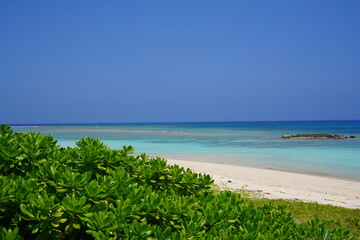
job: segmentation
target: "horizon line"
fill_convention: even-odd
[[[156,122],[150,121],[152,122],[100,122],[68,123],[4,123],[5,125],[14,126],[80,126],[82,125],[87,126],[110,125],[141,125],[162,124],[166,124],[164,125],[171,124],[199,124],[222,123],[270,123],[293,122],[356,122],[360,121],[360,119],[356,120],[259,120],[237,121],[167,121],[161,122],[163,121]]]

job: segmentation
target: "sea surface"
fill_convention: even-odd
[[[273,169],[329,176],[356,180],[360,180],[360,121],[307,121],[297,122],[215,122],[193,123],[139,123],[133,124],[129,123],[117,124],[61,124],[53,125],[49,124],[21,126],[13,124],[12,129],[18,132],[39,132],[53,135],[61,146],[75,147],[77,141],[84,137],[99,138],[112,149],[120,149],[124,145],[134,146],[136,154],[145,153],[152,156],[158,156],[169,159],[189,160],[230,164]],[[297,133],[322,133],[339,134],[348,136],[353,135],[357,138],[332,140],[282,140],[281,135]]]

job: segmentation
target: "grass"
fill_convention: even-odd
[[[330,205],[314,203],[315,202],[305,202],[297,200],[273,199],[269,199],[261,193],[253,191],[249,191],[245,190],[247,186],[244,186],[239,192],[248,202],[253,204],[258,207],[270,203],[276,206],[281,205],[286,205],[286,210],[291,213],[297,223],[301,224],[305,223],[314,218],[322,220],[327,221],[330,226],[335,227],[340,225],[348,229],[355,236],[360,239],[360,209],[352,209]],[[225,183],[214,186],[215,192],[219,192],[223,189],[230,190]]]
[[[292,215],[298,224],[305,223],[314,218],[320,219],[328,222],[330,226],[334,227],[340,225],[347,228],[350,232],[360,239],[360,209],[351,209],[330,205],[321,204],[309,202],[295,201],[291,200],[277,199],[268,199],[256,196],[251,196],[248,194],[245,198],[256,206],[260,206],[267,203],[271,203],[275,205],[287,205],[286,210],[292,214]]]

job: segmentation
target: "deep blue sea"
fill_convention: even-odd
[[[13,125],[13,130],[19,132],[39,132],[53,135],[61,146],[76,146],[76,141],[86,136],[93,138],[99,138],[111,148],[118,149],[125,145],[131,145],[136,149],[136,153],[145,153],[152,156],[158,156],[170,159],[176,159],[223,163],[299,172],[360,180],[360,121],[309,121],[293,122],[220,122],[198,123],[161,123],[127,124],[70,124],[17,126]],[[356,139],[326,140],[282,140],[281,135],[297,133],[321,133],[340,134],[348,136],[355,135]]]

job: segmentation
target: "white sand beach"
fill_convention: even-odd
[[[240,191],[253,191],[259,193],[266,198],[276,198],[297,200],[327,204],[349,208],[360,208],[360,181],[355,181],[321,176],[302,174],[290,172],[266,169],[239,166],[214,163],[200,162],[181,160],[168,160],[168,164],[176,164],[182,167],[191,169],[196,172],[209,174],[221,188]]]

